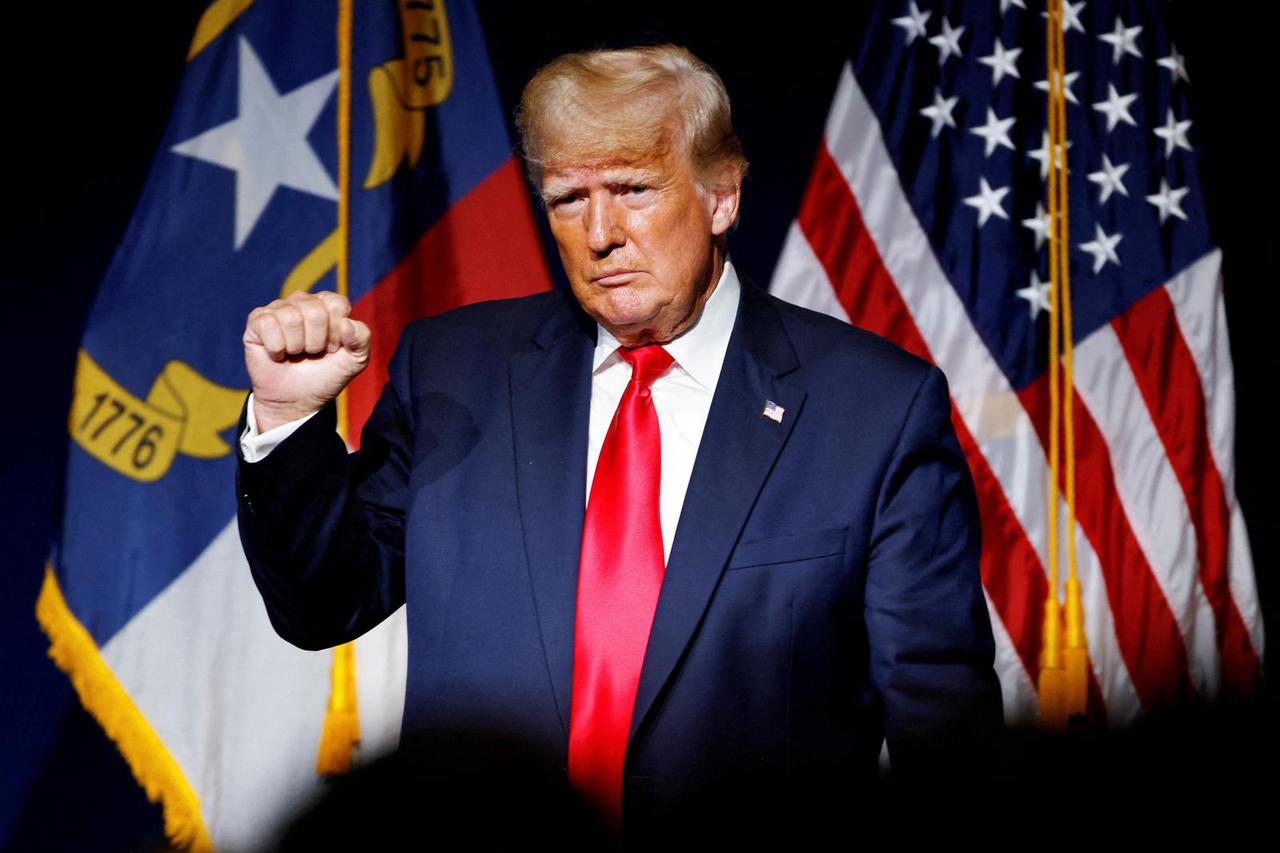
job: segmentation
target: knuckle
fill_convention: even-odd
[[[308,302],[304,303],[299,303],[297,307],[304,320],[312,324],[324,321],[328,317],[328,313],[323,306],[317,302]]]
[[[271,316],[266,314],[261,314],[256,316],[251,315],[247,323],[247,328],[262,337],[269,333],[274,324]]]
[[[341,316],[345,316],[350,310],[350,305],[347,299],[343,296],[339,294],[331,292],[324,292],[319,295],[324,306],[329,314],[336,317]]]

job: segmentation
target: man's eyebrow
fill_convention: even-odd
[[[600,183],[609,187],[621,185],[642,184],[654,184],[660,182],[662,175],[661,171],[653,168],[621,166],[604,170],[600,176]],[[540,192],[544,201],[549,201],[569,195],[581,189],[584,182],[568,179],[549,179]]]
[[[648,184],[658,182],[661,176],[660,170],[654,168],[634,167],[619,167],[621,168],[605,171],[602,182],[606,185],[633,184]]]
[[[540,190],[540,194],[544,201],[548,201],[565,196],[577,190],[580,186],[576,183],[567,181],[561,182],[549,182]]]

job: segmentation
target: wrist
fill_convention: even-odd
[[[277,427],[306,418],[323,408],[323,403],[319,402],[274,402],[263,399],[255,394],[252,409],[258,434],[263,434]]]

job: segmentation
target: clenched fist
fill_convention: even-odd
[[[243,337],[246,364],[251,382],[258,430],[262,432],[311,414],[335,398],[348,383],[366,367],[369,357],[371,334],[366,324],[350,318],[351,305],[345,297],[331,292],[296,292],[249,313]]]

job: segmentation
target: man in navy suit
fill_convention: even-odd
[[[568,55],[543,68],[526,88],[518,118],[529,173],[543,200],[572,291],[476,305],[412,325],[404,334],[358,453],[348,456],[334,430],[333,399],[368,360],[369,333],[337,294],[296,294],[251,312],[243,339],[252,385],[238,479],[242,538],[257,582],[279,634],[302,647],[322,648],[355,638],[407,602],[410,640],[405,730],[457,727],[513,733],[560,761],[575,785],[634,834],[685,821],[837,801],[875,779],[883,739],[895,772],[919,766],[927,748],[999,723],[990,625],[980,583],[977,507],[966,464],[951,429],[946,381],[937,369],[869,334],[773,298],[742,279],[727,258],[725,236],[736,220],[745,165],[720,78],[683,48],[663,46]]]

